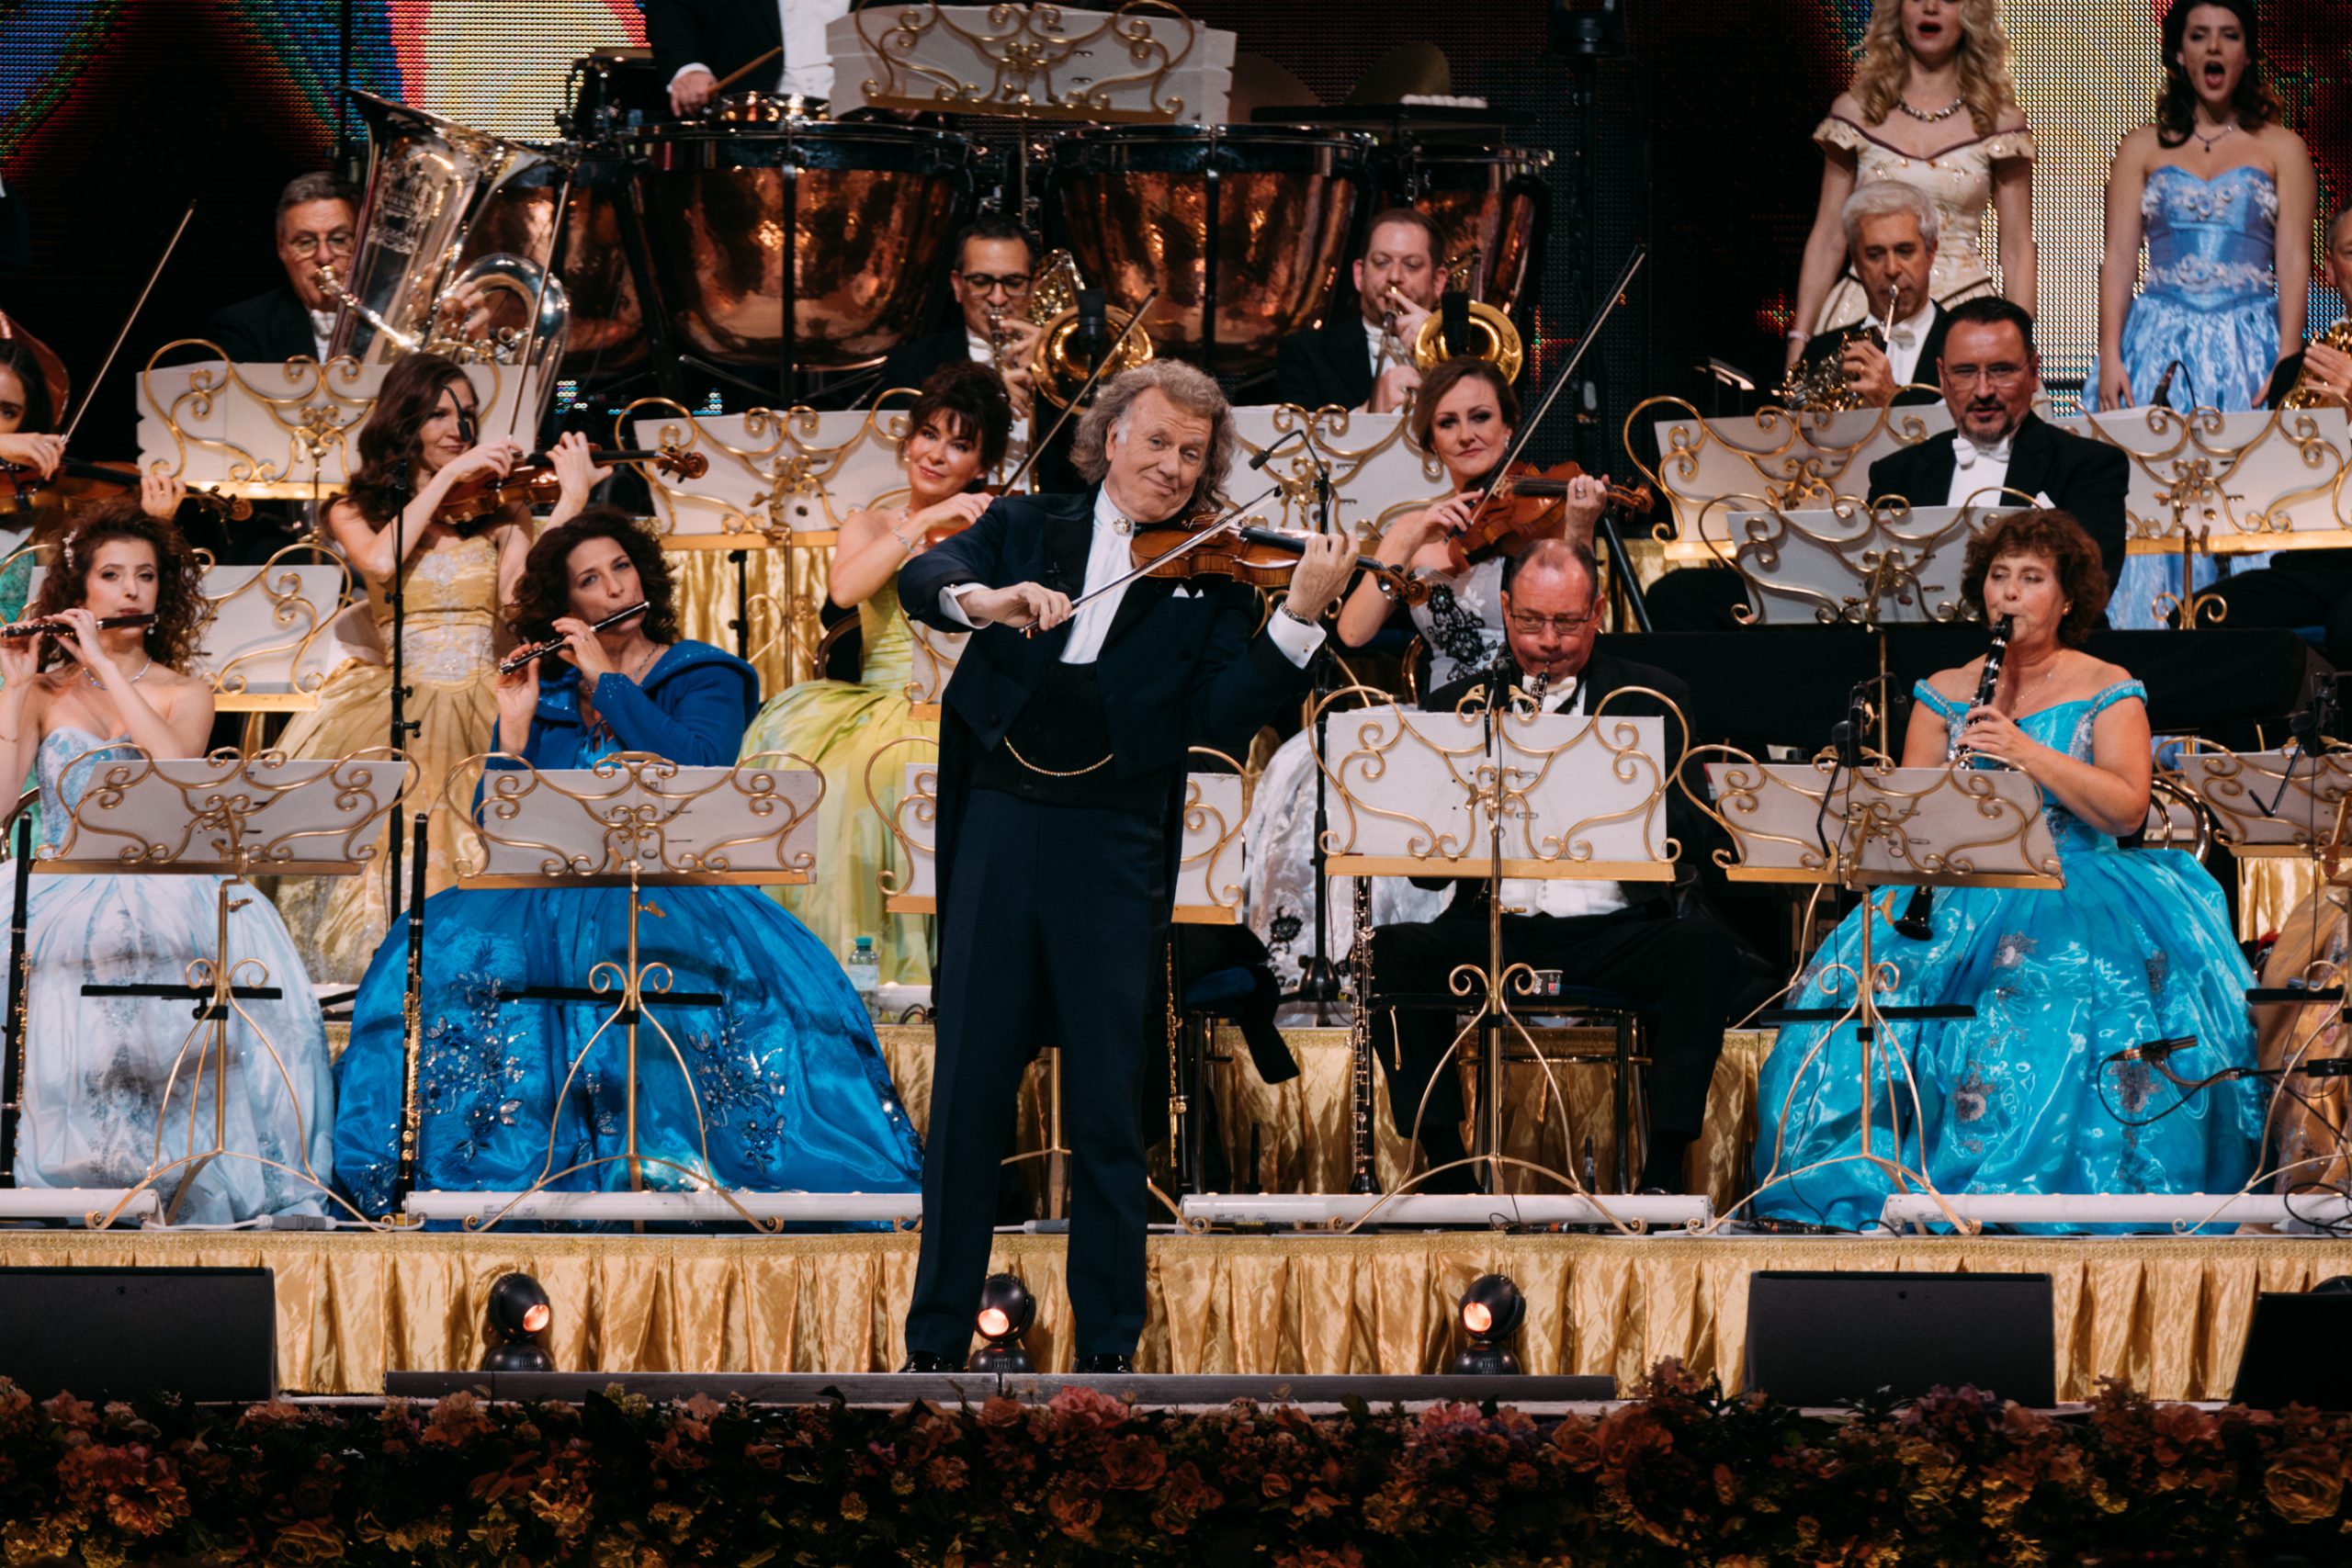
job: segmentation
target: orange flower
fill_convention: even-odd
[[[274,1566],[286,1564],[286,1568],[310,1568],[343,1560],[346,1542],[339,1530],[325,1521],[305,1518],[279,1532],[268,1547],[267,1562]]]
[[[2264,1494],[2273,1511],[2293,1524],[2312,1524],[2335,1517],[2342,1502],[2343,1479],[2340,1468],[2324,1450],[2307,1449],[2288,1450],[2275,1460],[2264,1476]]]
[[[1168,1467],[1165,1452],[1155,1439],[1132,1434],[1115,1440],[1103,1456],[1102,1469],[1105,1481],[1113,1489],[1147,1490],[1155,1486]]]

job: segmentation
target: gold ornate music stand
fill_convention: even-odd
[[[1692,753],[1722,759],[1703,765],[1715,800],[1686,794],[1729,834],[1734,847],[1715,852],[1729,881],[1836,886],[1859,896],[1865,909],[1856,962],[1826,964],[1815,977],[1850,980],[1855,998],[1844,1006],[1783,1009],[1761,1016],[1770,1021],[1826,1026],[1792,1077],[1792,1085],[1850,1021],[1860,1051],[1860,1149],[1783,1172],[1781,1168],[1788,1105],[1758,1110],[1773,1117],[1773,1161],[1756,1190],[1714,1222],[1721,1225],[1770,1187],[1839,1164],[1859,1162],[1878,1168],[1902,1192],[1914,1190],[1935,1201],[1956,1230],[1973,1234],[1980,1226],[1952,1212],[1926,1173],[1923,1144],[1917,1167],[1905,1166],[1899,1126],[1891,1157],[1875,1148],[1872,1109],[1882,1074],[1897,1066],[1911,1097],[1915,1135],[1925,1137],[1917,1088],[1906,1053],[1887,1043],[1892,1023],[1973,1017],[1973,1006],[1883,1006],[1878,996],[1900,982],[1900,965],[1878,956],[1874,928],[1893,913],[1877,904],[1877,889],[1895,886],[2059,887],[2064,874],[2035,784],[2021,773],[1956,766],[1898,769],[1882,756],[1826,753],[1806,763],[1762,763],[1732,747],[1708,745]]]
[[[445,799],[475,799],[470,827],[478,840],[463,847],[458,886],[468,888],[620,887],[628,890],[626,935],[621,954],[594,962],[582,987],[529,987],[509,994],[519,999],[605,1003],[611,1008],[570,1063],[550,1111],[547,1158],[537,1179],[485,1214],[468,1214],[467,1230],[488,1229],[560,1179],[605,1165],[626,1166],[631,1192],[642,1192],[649,1166],[668,1170],[718,1199],[747,1224],[774,1233],[784,1222],[757,1217],[719,1179],[710,1160],[701,1099],[684,1055],[662,1022],[654,1004],[717,1007],[725,999],[718,993],[676,991],[669,964],[644,959],[639,943],[642,916],[667,917],[645,894],[662,886],[802,886],[814,880],[815,856],[808,840],[825,785],[822,776],[804,758],[767,752],[730,766],[685,767],[651,753],[621,751],[583,769],[542,770],[507,752],[469,758],[450,773]],[[563,1102],[592,1052],[616,1027],[625,1043],[623,1150],[556,1168]],[[639,1141],[640,1028],[649,1024],[679,1073],[695,1111],[701,1168],[643,1151]],[[416,1118],[412,1062],[409,1121]]]
[[[229,751],[197,759],[157,759],[119,741],[86,752],[65,770],[92,770],[60,843],[18,866],[18,910],[24,909],[29,874],[172,874],[216,876],[214,952],[188,962],[183,983],[86,984],[85,995],[183,998],[198,1003],[196,1021],[177,1051],[161,1099],[166,1110],[185,1071],[190,1083],[187,1152],[165,1162],[160,1117],[149,1171],[109,1209],[86,1216],[93,1229],[112,1224],[141,1192],[155,1190],[175,1170],[184,1173],[164,1213],[172,1223],[194,1183],[216,1159],[242,1159],[274,1169],[312,1187],[363,1224],[371,1224],[311,1167],[299,1091],[276,1045],[244,1003],[283,997],[260,961],[232,954],[230,915],[251,901],[232,897],[255,875],[345,875],[359,874],[375,856],[375,827],[407,791],[414,767],[401,754],[379,748],[334,761],[301,761],[272,751],[249,760]],[[296,1109],[298,1167],[228,1145],[227,1122],[231,1020],[242,1020],[267,1054]],[[202,1084],[209,1077],[214,1101],[210,1142],[205,1144],[199,1113]]]

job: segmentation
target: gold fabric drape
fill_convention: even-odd
[[[2043,1271],[2052,1275],[2060,1399],[2086,1399],[2101,1378],[2120,1378],[2157,1399],[2226,1398],[2256,1292],[2301,1290],[2352,1269],[2352,1242],[2302,1238],[2094,1237],[1907,1240],[1550,1236],[1455,1233],[1361,1237],[1155,1236],[1148,1246],[1150,1310],[1138,1360],[1148,1371],[1279,1374],[1438,1371],[1452,1351],[1451,1307],[1472,1279],[1491,1269],[1516,1280],[1529,1305],[1518,1348],[1530,1373],[1609,1372],[1626,1387],[1662,1356],[1736,1381],[1747,1331],[1747,1276],[1758,1269]],[[553,1299],[550,1352],[563,1371],[840,1371],[888,1370],[903,1359],[900,1324],[917,1258],[913,1235],[759,1237],[14,1233],[0,1234],[0,1266],[269,1266],[276,1271],[280,1380],[290,1389],[321,1393],[379,1393],[386,1370],[457,1370],[478,1365],[486,1292],[506,1271],[533,1274]],[[1061,1237],[1000,1235],[993,1266],[1019,1272],[1040,1301],[1039,1321],[1028,1342],[1042,1369],[1067,1370],[1073,1352]]]
[[[823,631],[819,611],[826,599],[831,548],[763,548],[749,551],[745,568],[751,597],[750,660],[759,674],[762,700],[772,697],[797,680],[808,678],[814,668],[814,652]],[[684,636],[737,652],[736,634],[731,625],[738,605],[737,569],[726,551],[713,548],[664,552],[673,573]],[[797,632],[789,640],[782,634],[787,607]]]

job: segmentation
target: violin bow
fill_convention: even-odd
[[[1511,446],[1494,472],[1504,475],[1521,457],[1562,390],[1566,386],[1612,312],[1623,299],[1624,293],[1646,260],[1646,245],[1634,244],[1618,277],[1586,326],[1568,361],[1562,367],[1533,414],[1523,423]],[[1492,502],[1494,491],[1491,486],[1480,501],[1479,512]]]
[[[1247,502],[1232,506],[1218,520],[1197,532],[1178,547],[1136,566],[1125,574],[1071,601],[1072,616],[1085,604],[1122,588],[1189,554],[1216,536],[1235,531],[1248,511],[1279,492],[1280,485],[1272,485]],[[1035,620],[1020,628],[1025,637],[1038,636]]]
[[[124,320],[106,356],[85,389],[81,401],[62,432],[63,438],[69,443],[80,421],[93,402],[96,391],[118,355],[161,275],[192,219],[197,204],[192,198],[129,313]]]

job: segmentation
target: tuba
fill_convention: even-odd
[[[1047,255],[1037,270],[1026,319],[1042,329],[1028,367],[1037,395],[1066,410],[1095,367],[1074,354],[1073,342],[1080,321],[1078,296],[1084,287],[1070,252],[1057,249]],[[1155,353],[1148,331],[1127,333],[1102,374],[1106,378],[1151,361]],[[1105,321],[1114,338],[1125,332],[1133,313],[1114,307],[1105,307]]]
[[[2307,409],[2334,406],[2335,400],[2313,383],[2307,360],[2294,388],[2280,400],[2280,407],[2288,409]],[[2313,341],[2346,354],[2352,354],[2352,318],[2337,320]]]
[[[1474,298],[1465,302],[1474,344],[1467,353],[1494,366],[1506,381],[1515,381],[1524,362],[1523,343],[1514,323],[1502,309]],[[1443,334],[1442,310],[1430,312],[1419,328],[1410,349],[1414,365],[1425,374],[1450,355]],[[1475,248],[1446,261],[1447,293],[1462,293],[1481,253]]]
[[[365,92],[352,94],[369,127],[370,152],[361,230],[347,279],[320,268],[319,283],[341,307],[330,350],[367,364],[384,363],[411,352],[435,352],[463,362],[517,365],[537,378],[541,412],[551,397],[568,334],[570,306],[561,284],[538,259],[509,250],[481,251],[477,229],[495,202],[561,170],[563,154],[531,143],[489,135]],[[538,238],[551,249],[555,214]]]

